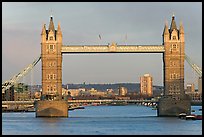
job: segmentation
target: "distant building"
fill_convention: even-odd
[[[70,93],[72,97],[80,96],[79,95],[79,89],[68,89],[68,90]]]
[[[119,87],[119,96],[126,96],[127,94],[127,88],[125,87]]]
[[[16,92],[22,92],[30,90],[28,89],[28,85],[26,85],[23,83],[18,83],[14,84],[14,90],[18,91]],[[31,90],[31,87],[30,88]]]
[[[40,99],[42,92],[38,91],[37,90],[34,94],[34,98],[36,99]]]
[[[108,96],[107,95],[107,93],[102,91],[97,91],[95,95],[102,97]]]
[[[194,84],[187,84],[186,91],[186,93],[194,93],[195,92],[195,88]]]
[[[68,89],[62,88],[62,95],[68,95]]]
[[[108,89],[106,90],[108,94],[111,94],[115,91],[112,89]]]
[[[79,88],[79,92],[85,92],[87,90],[84,88]]]
[[[153,94],[153,87],[152,80],[153,80],[152,76],[149,75],[151,74],[145,74],[144,76],[140,77],[140,91],[141,95],[143,95],[152,96]]]
[[[198,82],[198,91],[201,95],[202,93],[202,77],[199,77]]]
[[[14,86],[11,87],[3,93],[2,91],[2,100],[5,101],[14,101]]]
[[[92,87],[89,91],[91,95],[96,95],[97,94],[97,90],[93,88]]]
[[[120,100],[130,100],[130,97],[122,96],[116,96],[115,99]]]
[[[115,96],[114,90],[112,89],[107,89],[106,95],[108,96],[106,97],[111,97]]]
[[[14,91],[14,100],[17,101],[26,101],[31,100],[31,92],[29,91],[17,92],[19,91]]]

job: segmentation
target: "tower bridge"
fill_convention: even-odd
[[[50,24],[47,30],[45,24],[43,25],[41,35],[41,55],[37,62],[41,59],[42,63],[42,93],[41,100],[37,102],[36,111],[36,117],[68,117],[67,105],[67,101],[62,99],[62,54],[69,54],[76,53],[81,54],[88,53],[86,54],[97,53],[158,53],[162,53],[163,57],[164,85],[164,96],[159,100],[157,112],[158,116],[176,116],[183,112],[190,114],[191,110],[191,101],[188,95],[185,94],[184,89],[184,60],[187,59],[190,64],[189,58],[186,58],[185,51],[184,27],[181,23],[178,30],[174,16],[172,16],[171,24],[169,29],[167,23],[165,24],[163,34],[163,40],[161,45],[117,45],[116,43],[112,43],[107,45],[67,45],[62,43],[62,33],[60,24],[59,23],[56,31],[55,29],[52,15],[50,18]],[[12,79],[2,84],[2,91],[8,89],[8,85],[12,85]],[[195,67],[195,64],[190,66],[198,71],[202,76],[202,70]],[[36,61],[29,67],[31,68],[36,65]],[[15,77],[20,78],[23,73],[21,73]],[[25,72],[27,73],[27,69]]]
[[[185,48],[184,29],[181,23],[179,29],[177,28],[174,15],[172,18],[171,25],[169,29],[166,22],[163,33],[163,41],[162,45],[142,45],[118,45],[114,43],[107,45],[93,46],[95,45],[85,45],[65,46],[62,43],[62,33],[60,24],[59,23],[56,31],[54,27],[53,17],[50,17],[50,23],[47,31],[45,25],[43,26],[41,36],[41,49],[42,71],[42,94],[43,100],[39,101],[37,108],[37,116],[48,116],[52,115],[59,116],[67,116],[68,114],[64,110],[66,106],[59,108],[55,105],[59,102],[61,106],[63,106],[62,95],[62,54],[67,53],[118,53],[163,53],[164,73],[164,85],[165,89],[163,98],[160,99],[158,107],[158,116],[172,116],[179,115],[179,113],[184,112],[190,115],[190,99],[184,92],[184,72]],[[53,103],[47,102],[47,100],[53,100]],[[52,114],[47,114],[49,109]],[[60,114],[56,112],[62,113]]]

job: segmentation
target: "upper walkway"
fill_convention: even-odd
[[[164,53],[165,51],[164,46],[162,45],[118,45],[114,43],[110,44],[112,45],[63,45],[61,49],[61,52],[64,53],[112,53],[110,52],[119,53]]]

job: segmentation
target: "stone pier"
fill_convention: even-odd
[[[191,113],[191,101],[190,97],[186,95],[184,96],[175,96],[167,95],[160,98],[158,105],[157,113],[157,117],[158,116],[172,117],[179,116],[180,113],[186,113],[188,115],[192,114]]]
[[[68,105],[67,101],[61,100],[62,101],[50,100],[41,100],[36,103],[36,117],[68,117]]]

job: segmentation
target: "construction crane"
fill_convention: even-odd
[[[202,78],[202,69],[193,62],[190,58],[190,57],[185,54],[185,59],[194,70],[196,71],[200,78],[201,76]]]
[[[24,69],[19,73],[13,76],[10,80],[6,81],[3,83],[2,84],[2,93],[5,93],[5,91],[12,87],[15,83],[17,83],[18,80],[24,76],[31,70],[32,70],[35,65],[40,61],[41,57],[42,56],[37,57],[33,62],[33,63],[30,64]]]

